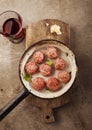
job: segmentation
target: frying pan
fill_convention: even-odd
[[[19,65],[19,77],[21,81],[21,82],[24,87],[18,95],[13,99],[4,107],[0,110],[0,120],[1,120],[14,108],[25,98],[30,94],[32,94],[40,98],[48,99],[55,98],[56,98],[62,95],[68,91],[72,85],[76,77],[77,71],[77,67],[74,53],[67,47],[61,42],[56,40],[46,39],[48,40],[43,40],[36,43],[32,45],[25,51],[20,60]],[[67,59],[69,63],[69,67],[68,67],[71,74],[71,78],[69,82],[61,89],[59,91],[53,92],[47,90],[39,91],[34,90],[31,85],[30,85],[28,81],[27,81],[23,78],[25,73],[25,65],[29,59],[33,54],[36,50],[38,50],[45,51],[45,50],[48,46],[52,46],[56,47],[63,52],[62,55],[62,56]]]

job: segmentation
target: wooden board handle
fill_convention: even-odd
[[[43,106],[42,111],[42,120],[47,123],[54,122],[55,120],[53,113],[53,112],[52,108],[46,107],[45,109]]]

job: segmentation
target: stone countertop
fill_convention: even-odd
[[[71,34],[70,45],[73,51],[75,52],[77,61],[79,67],[79,71],[77,81],[76,81],[72,95],[73,96],[73,100],[71,103],[64,106],[58,109],[54,110],[55,114],[56,122],[51,124],[46,124],[41,122],[40,118],[41,114],[41,110],[31,105],[31,96],[30,96],[23,101],[4,119],[0,122],[0,130],[48,130],[46,129],[53,130],[68,130],[91,130],[92,128],[92,118],[91,114],[92,110],[91,98],[92,92],[92,82],[91,77],[92,79],[92,74],[90,73],[92,69],[92,35],[92,18],[91,14],[92,2],[91,0],[70,0],[72,1],[64,0],[52,0],[54,1],[48,0],[38,0],[40,1],[34,0],[0,0],[0,13],[6,10],[14,10],[18,12],[19,12],[23,19],[23,26],[26,26],[27,24],[35,22],[42,19],[49,18],[59,19],[64,21],[70,24],[71,28]],[[18,66],[19,60],[21,56],[25,49],[25,39],[22,43],[15,45],[17,44],[13,44],[7,39],[0,35],[0,108],[1,108],[9,101],[21,90],[23,86],[21,84],[18,77]]]

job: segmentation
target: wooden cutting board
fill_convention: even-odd
[[[27,26],[26,33],[26,48],[27,48],[31,45],[38,41],[46,39],[53,39],[58,40],[62,42],[66,45],[68,46],[69,45],[70,37],[70,28],[68,24],[59,20],[53,19],[47,19],[39,21],[36,23],[34,23]],[[61,35],[57,35],[56,33],[52,33],[51,34],[50,29],[52,25],[56,25],[60,26],[60,29],[62,33]]]
[[[52,39],[60,41],[64,44],[68,46],[69,46],[70,36],[70,28],[68,24],[59,20],[55,19],[46,19],[42,20],[37,22],[38,23],[33,23],[27,26],[26,31],[26,49],[31,45],[39,41],[47,39]],[[70,102],[70,92],[68,91],[67,93],[62,96],[58,97],[59,98],[49,99],[42,99],[35,96],[31,95],[31,101],[32,105],[37,106],[35,107],[40,107],[42,110],[42,115],[41,117],[42,121],[47,122],[47,123],[54,122],[55,120],[53,113],[53,109],[57,108],[65,104]],[[50,30],[52,25],[56,25],[60,27],[61,34],[57,35],[57,33],[56,32],[52,33],[51,32]]]

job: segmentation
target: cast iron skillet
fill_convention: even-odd
[[[0,110],[0,120],[1,120],[15,107],[25,98],[31,93],[32,94],[40,98],[48,99],[55,98],[56,98],[62,95],[68,91],[72,85],[76,77],[77,69],[77,67],[74,53],[67,47],[66,46],[62,44],[62,42],[55,40],[51,40],[51,39],[49,40],[43,40],[36,43],[32,45],[25,51],[20,60],[19,65],[19,77],[24,87],[19,94],[4,107]],[[23,78],[24,72],[24,68],[26,63],[30,57],[35,51],[41,49],[39,50],[44,50],[46,46],[47,47],[49,46],[54,46],[60,49],[60,50],[65,54],[63,55],[67,57],[70,64],[69,66],[70,66],[71,75],[71,79],[63,88],[56,92],[51,92],[46,90],[45,92],[43,91],[37,91],[32,88],[27,81]]]

